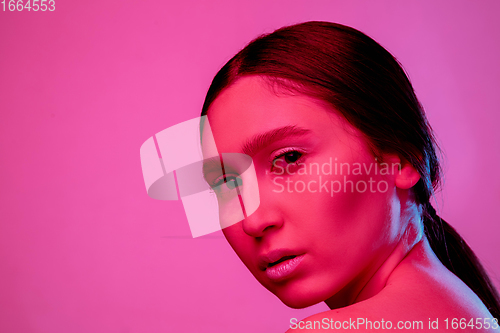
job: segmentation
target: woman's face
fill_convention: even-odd
[[[333,110],[305,96],[276,92],[260,76],[243,77],[222,92],[209,108],[208,117],[219,153],[246,153],[252,157],[258,179],[260,207],[243,221],[223,229],[224,235],[234,250],[258,281],[290,307],[299,308],[330,299],[337,303],[346,305],[352,302],[394,248],[402,229],[399,220],[399,204],[391,165],[377,164],[363,136]]]

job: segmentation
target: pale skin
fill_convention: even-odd
[[[302,321],[321,321],[325,318],[343,321],[362,317],[372,321],[389,320],[395,325],[398,321],[422,321],[424,325],[419,331],[445,331],[444,319],[461,318],[491,318],[491,314],[475,294],[458,278],[444,267],[434,254],[423,234],[421,210],[414,200],[412,189],[420,177],[415,168],[395,155],[386,153],[382,156],[384,162],[401,165],[387,174],[342,175],[323,175],[322,181],[385,182],[388,186],[386,191],[322,192],[317,191],[318,174],[297,175],[297,162],[322,164],[332,157],[347,163],[374,163],[374,156],[362,134],[327,105],[308,97],[270,88],[269,83],[257,76],[242,77],[221,93],[209,108],[208,116],[218,151],[222,153],[249,153],[245,149],[253,139],[281,128],[299,128],[304,131],[296,135],[276,136],[250,152],[257,174],[261,204],[257,211],[242,221],[223,229],[224,235],[239,257],[258,281],[290,307],[301,308],[324,301],[331,310],[311,316]],[[304,256],[292,274],[280,279],[270,277],[259,265],[259,258],[275,249],[287,249],[291,254]],[[278,193],[276,184],[285,180],[314,185],[312,191]],[[273,172],[273,162],[284,167],[290,164],[296,169],[279,179]],[[439,319],[439,329],[428,329],[429,320]],[[473,333],[487,330],[474,328]],[[317,330],[303,329],[309,333]]]

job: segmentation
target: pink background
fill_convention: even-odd
[[[500,287],[500,251],[498,213],[500,197],[500,160],[499,107],[500,1],[298,1],[284,0],[262,1],[56,1],[56,12],[0,12],[0,332],[281,332],[287,329],[291,316],[300,318],[326,309],[324,303],[305,310],[290,310],[255,281],[219,233],[191,240],[181,203],[156,201],[147,197],[140,166],[139,147],[148,137],[165,128],[198,115],[209,83],[220,66],[255,36],[285,25],[308,20],[328,20],[350,25],[368,34],[390,50],[405,66],[445,152],[445,188],[438,197],[443,218],[450,221],[468,241]]]

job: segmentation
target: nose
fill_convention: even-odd
[[[278,230],[283,226],[284,222],[281,212],[278,198],[276,193],[270,193],[261,187],[259,190],[260,194],[260,204],[256,211],[242,221],[242,226],[245,233],[252,237],[258,238],[263,236],[268,232],[272,232],[272,230]]]

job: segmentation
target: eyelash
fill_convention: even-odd
[[[212,189],[223,184],[225,178],[226,182],[226,183],[233,180],[234,179],[238,179],[238,176],[229,174],[224,174],[224,175],[217,177],[213,183],[210,186]]]
[[[275,164],[278,159],[283,158],[288,154],[292,153],[296,153],[295,152],[300,154],[299,158],[294,162],[290,163],[284,162],[288,164],[288,165],[292,164],[296,164],[303,159],[305,152],[299,150],[295,148],[285,148],[278,151],[275,156],[271,161],[271,170],[272,172],[275,165]]]

